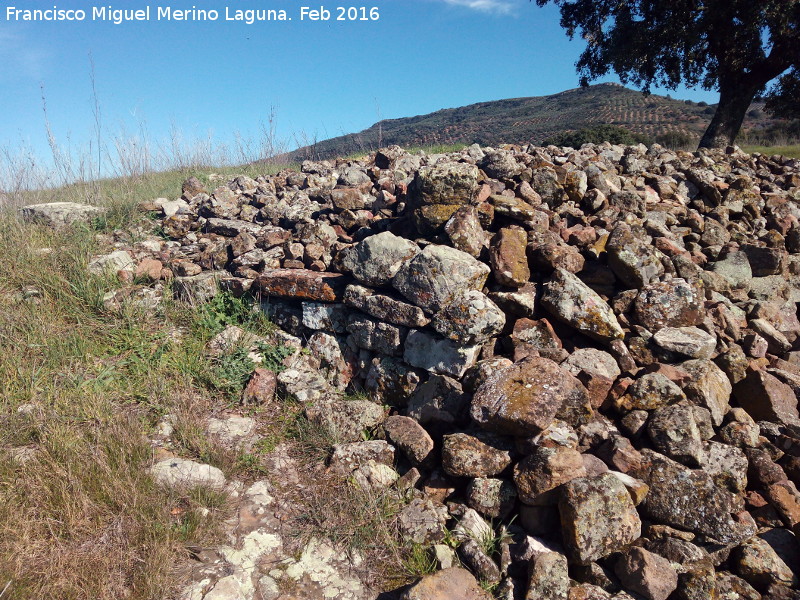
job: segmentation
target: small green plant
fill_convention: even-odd
[[[241,392],[256,366],[250,357],[248,348],[244,347],[240,347],[220,357],[216,362],[214,386],[220,391],[230,398],[238,396]]]
[[[229,292],[224,292],[215,296],[200,307],[199,317],[196,322],[196,327],[207,332],[213,336],[220,332],[228,326],[235,325],[256,333],[267,333],[272,329],[272,325],[264,313],[254,309],[254,302],[252,298],[245,296],[238,298]]]
[[[256,345],[257,352],[263,357],[262,367],[277,373],[282,372],[285,368],[283,361],[294,353],[295,349],[285,345],[281,344],[276,345],[265,342],[258,342]]]
[[[413,542],[406,552],[406,556],[403,562],[405,568],[412,577],[419,577],[433,573],[437,570],[437,562],[429,547]]]

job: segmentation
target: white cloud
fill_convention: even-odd
[[[507,0],[442,0],[447,4],[456,6],[460,6],[479,11],[488,13],[501,14],[511,14],[514,10],[515,4]]]

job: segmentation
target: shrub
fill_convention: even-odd
[[[622,127],[610,125],[600,125],[575,131],[565,132],[556,135],[543,142],[544,145],[569,146],[567,147],[579,148],[584,144],[588,143],[599,144],[607,141],[613,144],[618,144],[631,145],[641,143],[648,144],[652,142],[648,137],[640,134],[634,133]]]

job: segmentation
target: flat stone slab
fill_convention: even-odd
[[[25,206],[19,210],[24,221],[39,223],[55,228],[67,226],[77,223],[89,223],[93,217],[102,215],[106,212],[106,208],[93,206],[70,202],[55,202]]]
[[[226,483],[225,477],[221,470],[210,465],[179,458],[168,458],[155,463],[150,469],[150,473],[159,484],[169,488],[178,489],[190,489],[196,487],[207,487],[219,490],[223,489]]]
[[[338,273],[319,272],[302,269],[274,269],[266,271],[255,280],[252,289],[260,292],[264,296],[283,298],[293,298],[326,302],[341,302],[343,297],[348,278]]]

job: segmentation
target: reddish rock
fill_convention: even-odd
[[[150,258],[144,258],[137,266],[135,272],[135,278],[140,279],[148,279],[154,281],[156,281],[160,279],[163,267],[162,261]]]
[[[509,287],[520,288],[528,282],[531,275],[528,265],[527,254],[527,235],[523,229],[515,228],[504,228],[499,231],[492,241],[490,249],[490,258],[494,276],[498,283]]]
[[[317,272],[301,269],[274,269],[263,272],[254,282],[253,290],[259,292],[265,297],[291,298],[329,302],[341,302],[346,284],[346,279],[343,275],[336,273]]]
[[[456,567],[451,567],[425,577],[405,591],[400,600],[491,600],[490,594],[482,589],[473,575],[464,568]]]
[[[434,447],[434,443],[429,434],[413,419],[403,416],[391,416],[384,422],[383,426],[389,440],[402,451],[414,465],[419,465],[427,462],[430,457]]]
[[[635,547],[625,553],[615,566],[615,571],[624,587],[641,595],[648,600],[666,600],[677,587],[678,583],[678,574],[667,559],[639,547]]]
[[[267,404],[273,401],[276,392],[277,382],[276,374],[272,371],[265,369],[257,368],[253,373],[243,393],[242,400],[245,404]]]
[[[785,424],[798,423],[798,400],[790,386],[782,382],[772,375],[762,370],[754,370],[733,387],[733,396],[740,406],[746,410],[756,421],[766,420]]]

